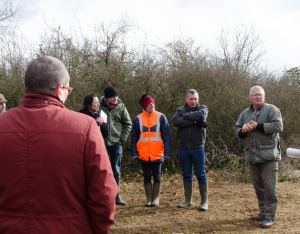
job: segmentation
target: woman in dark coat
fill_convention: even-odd
[[[105,138],[108,136],[109,132],[108,123],[105,123],[104,118],[100,116],[99,112],[98,112],[100,104],[99,105],[99,101],[96,95],[92,93],[90,94],[88,94],[84,99],[84,106],[79,112],[90,116],[95,119],[97,124],[101,131],[103,138]]]

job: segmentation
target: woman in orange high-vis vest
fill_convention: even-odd
[[[138,159],[141,163],[144,176],[144,184],[147,201],[145,205],[147,207],[159,205],[159,197],[161,186],[161,165],[165,158],[170,158],[172,145],[169,125],[165,115],[155,110],[155,102],[150,94],[144,94],[139,102],[139,104],[143,107],[144,111],[134,119],[132,127],[131,142],[131,149],[132,159]],[[154,181],[153,186],[151,181],[152,177]]]

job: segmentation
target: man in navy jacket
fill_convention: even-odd
[[[203,105],[199,105],[199,100],[198,91],[191,89],[186,92],[185,102],[186,101],[185,106],[179,107],[173,117],[173,125],[178,128],[177,132],[179,152],[179,157],[183,175],[185,195],[186,201],[179,205],[178,208],[183,208],[192,205],[193,177],[193,167],[194,167],[199,186],[201,198],[201,204],[200,211],[204,211],[208,210],[208,183],[205,168],[205,162],[206,158],[204,148],[206,136],[206,129],[207,125],[206,120],[208,113],[207,107]]]

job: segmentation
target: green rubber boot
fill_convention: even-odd
[[[184,183],[184,185],[185,197],[186,201],[179,205],[178,204],[178,208],[184,208],[188,206],[191,206],[192,204],[192,196],[193,186],[193,182],[188,182]]]
[[[148,183],[144,184],[145,191],[147,199],[147,202],[145,203],[145,207],[150,207],[152,202],[152,183]]]
[[[208,184],[199,184],[199,188],[201,197],[201,204],[200,211],[207,211],[208,209]]]
[[[161,183],[153,183],[153,189],[152,198],[152,202],[151,206],[154,207],[159,205],[159,199],[161,188]]]

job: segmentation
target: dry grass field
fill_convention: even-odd
[[[181,175],[164,176],[163,180],[159,206],[147,208],[144,205],[146,198],[141,176],[133,179],[129,179],[122,181],[121,192],[122,197],[127,203],[126,207],[118,206],[115,213],[115,223],[111,229],[110,233],[115,233],[119,234],[124,233],[169,233],[173,234],[183,233],[187,234],[196,233],[300,233],[300,183],[288,181],[278,183],[278,188],[279,204],[276,222],[271,229],[263,229],[259,227],[261,222],[255,221],[251,221],[250,217],[259,213],[257,202],[252,184],[248,184],[228,181],[221,179],[216,173],[208,172],[209,186],[209,210],[205,212],[199,212],[200,203],[199,191],[197,181],[194,181],[193,202],[193,206],[182,209],[177,208],[178,204],[184,201],[184,195]]]

